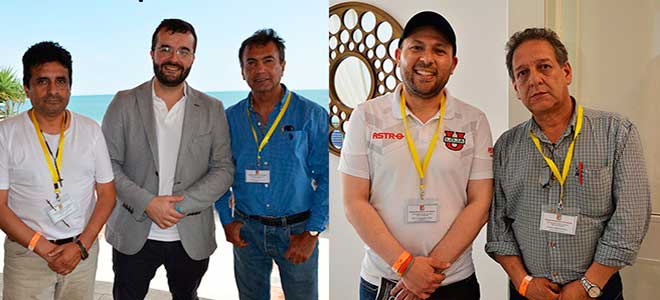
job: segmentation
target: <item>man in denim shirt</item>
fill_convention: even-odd
[[[256,32],[241,44],[239,56],[243,77],[251,88],[251,93],[245,99],[226,110],[231,132],[233,157],[236,167],[235,179],[232,187],[233,197],[229,192],[216,202],[227,240],[234,245],[235,276],[241,299],[270,299],[270,276],[274,259],[278,266],[286,299],[318,299],[317,263],[318,259],[318,234],[325,229],[328,218],[328,153],[327,149],[328,123],[327,112],[320,106],[289,90],[280,82],[286,63],[284,57],[284,41],[271,29],[264,29]]]

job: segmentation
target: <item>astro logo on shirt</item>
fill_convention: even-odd
[[[443,141],[448,149],[455,151],[459,151],[464,147],[465,143],[465,132],[464,132],[445,131],[445,136],[443,139]]]
[[[400,133],[386,132],[373,132],[372,135],[372,139],[395,139],[400,140],[404,138],[404,134]]]

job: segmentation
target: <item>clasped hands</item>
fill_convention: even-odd
[[[390,295],[395,297],[396,300],[408,300],[427,299],[441,284],[446,277],[443,273],[451,264],[447,262],[442,262],[430,257],[419,256],[414,258],[414,262],[405,273],[401,280],[397,284],[391,292]]]
[[[157,196],[152,199],[145,209],[145,211],[149,218],[158,226],[162,229],[166,229],[171,227],[178,223],[180,219],[185,216],[176,210],[176,204],[184,199],[184,196],[170,195],[163,196]]]
[[[75,269],[82,259],[81,255],[81,251],[79,247],[76,243],[72,242],[60,245],[57,245],[47,241],[46,247],[38,254],[47,262],[50,269],[55,272],[62,275],[66,275],[70,273]]]
[[[525,297],[530,300],[588,300],[593,298],[589,298],[585,290],[579,280],[575,280],[561,287],[557,284],[543,277],[535,277],[529,284]]]

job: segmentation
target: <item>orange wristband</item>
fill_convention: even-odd
[[[401,254],[392,266],[392,269],[395,273],[400,274],[401,274],[400,270],[404,263],[412,256],[409,252],[405,251],[401,253]]]
[[[526,293],[528,286],[533,279],[533,277],[528,275],[524,277],[519,287],[519,294],[524,297],[525,295],[526,297]]]
[[[413,259],[413,257],[411,254],[404,262],[397,271],[397,275],[401,277],[403,276],[403,275],[409,267]]]
[[[33,252],[35,248],[38,241],[42,234],[39,232],[35,232],[35,233],[31,239],[28,245],[28,250],[32,251]]]

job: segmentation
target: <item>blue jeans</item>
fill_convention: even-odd
[[[254,220],[238,218],[243,224],[240,233],[242,239],[249,244],[242,248],[234,247],[234,268],[237,286],[239,291],[239,299],[244,300],[270,300],[270,276],[272,271],[273,261],[277,263],[284,293],[287,300],[309,300],[318,299],[318,242],[313,252],[307,261],[301,264],[292,264],[284,256],[288,248],[291,234],[304,233],[306,222],[302,222],[284,227],[266,226]]]
[[[433,294],[427,299],[432,300],[440,299],[445,300],[480,300],[480,288],[475,274],[474,273],[466,279],[444,286],[442,286],[435,290]],[[360,300],[372,300],[376,299],[379,287],[368,282],[361,278],[359,296],[360,294]]]

